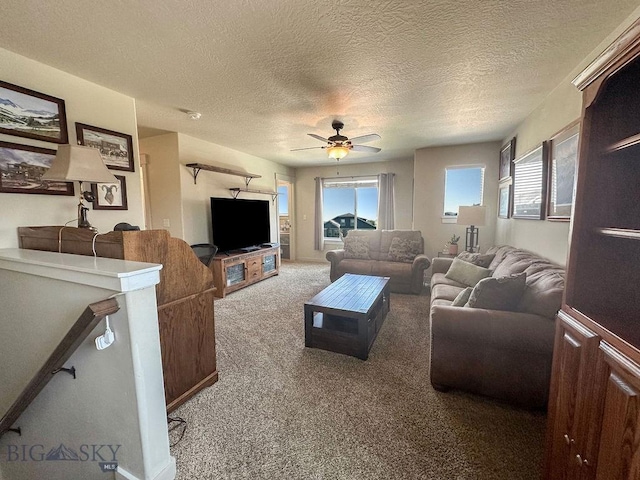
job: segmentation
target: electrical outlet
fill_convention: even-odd
[[[163,227],[170,227],[170,219],[165,218],[164,220],[163,218]]]
[[[303,216],[303,220],[306,221],[307,220],[307,216],[305,213]]]

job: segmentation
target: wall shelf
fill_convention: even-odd
[[[197,176],[201,170],[213,171],[214,172],[237,176],[244,177],[245,181],[245,186],[249,187],[248,186],[252,178],[261,178],[261,175],[253,174],[241,171],[210,165],[198,163],[190,163],[185,165],[193,170],[194,184],[197,184]]]
[[[259,190],[255,189],[241,188],[230,188],[232,196],[236,199],[241,192],[259,194],[271,195],[273,202],[277,197],[278,193],[274,191]]]

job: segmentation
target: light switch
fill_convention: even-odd
[[[164,219],[163,220],[163,226],[166,227],[170,227],[170,220],[166,218]]]

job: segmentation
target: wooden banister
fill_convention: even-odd
[[[4,415],[0,421],[0,436],[7,432],[52,378],[62,367],[89,334],[105,316],[115,314],[119,309],[117,301],[112,298],[90,304],[73,325],[42,367],[36,374]]]

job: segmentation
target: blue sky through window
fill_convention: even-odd
[[[324,197],[323,208],[323,221],[329,220],[339,215],[347,213],[354,213],[355,209],[355,201],[354,188],[325,188],[323,192]],[[358,210],[357,215],[368,220],[377,220],[378,189],[375,187],[358,187],[357,194]]]
[[[278,203],[279,215],[288,215],[288,186],[279,186],[277,192],[278,190]]]
[[[444,213],[453,212],[457,214],[459,206],[482,204],[482,195],[484,167],[470,167],[468,168],[456,168],[446,169],[445,199],[444,206]]]

